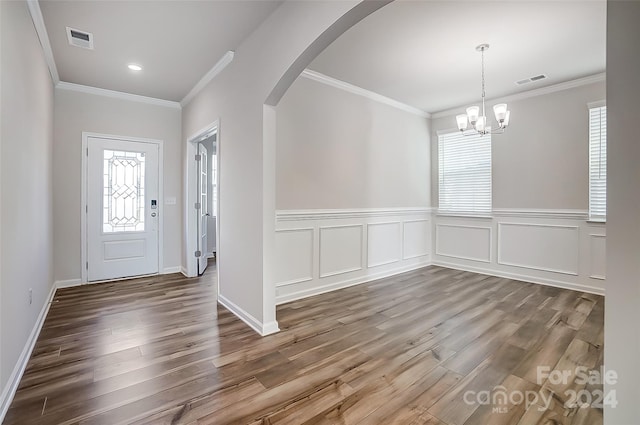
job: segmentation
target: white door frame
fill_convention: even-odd
[[[88,139],[91,137],[107,139],[155,144],[158,145],[158,212],[159,216],[158,227],[158,274],[162,274],[164,267],[163,244],[164,222],[164,205],[163,174],[163,141],[161,140],[132,137],[88,132],[82,132],[82,152],[81,150],[82,164],[81,193],[81,246],[81,283],[84,284],[88,283],[88,272],[87,268],[88,248],[87,209],[88,187]]]
[[[184,211],[185,217],[185,237],[186,255],[185,274],[189,277],[194,277],[198,275],[198,270],[197,259],[194,254],[198,248],[197,221],[199,218],[194,205],[198,201],[197,190],[197,164],[195,158],[197,151],[197,144],[216,133],[216,175],[217,179],[216,192],[216,270],[219,285],[220,267],[220,179],[221,174],[220,169],[220,155],[221,149],[220,124],[220,120],[217,119],[187,139],[186,154],[186,160],[185,199]]]

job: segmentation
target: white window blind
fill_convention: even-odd
[[[468,213],[490,213],[492,193],[491,182],[491,135],[469,135],[465,136],[460,132],[441,134],[438,139],[439,161],[439,210],[445,211]]]
[[[607,167],[606,152],[607,148],[606,143],[606,106],[589,108],[589,215],[592,220],[605,220],[606,216],[606,171]]]

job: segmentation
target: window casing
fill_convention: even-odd
[[[491,135],[464,135],[460,132],[439,134],[438,141],[439,175],[439,211],[469,214],[490,214],[492,207],[491,145]]]

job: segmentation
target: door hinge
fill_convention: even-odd
[[[88,270],[88,260],[85,264],[85,268]]]
[[[198,154],[196,154],[195,157],[195,161],[201,161],[202,157],[202,155]]]
[[[200,210],[201,208],[201,203],[195,203],[194,206],[196,210]]]
[[[88,205],[86,205],[85,208],[85,212],[88,213]]]
[[[194,252],[194,256],[198,258],[201,257],[201,253],[202,254],[200,250],[198,250]]]

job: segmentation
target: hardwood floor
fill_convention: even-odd
[[[449,424],[513,424],[570,425],[602,424],[601,408],[563,408],[567,390],[601,391],[603,386],[575,383],[573,374],[567,382],[537,378],[537,366],[547,366],[549,371],[574,371],[576,366],[599,369],[603,358],[603,297],[432,266],[389,278],[282,305],[276,312],[282,332],[263,338],[216,303],[214,273],[210,269],[203,277],[190,279],[173,275],[64,289],[58,291],[4,424]]]

